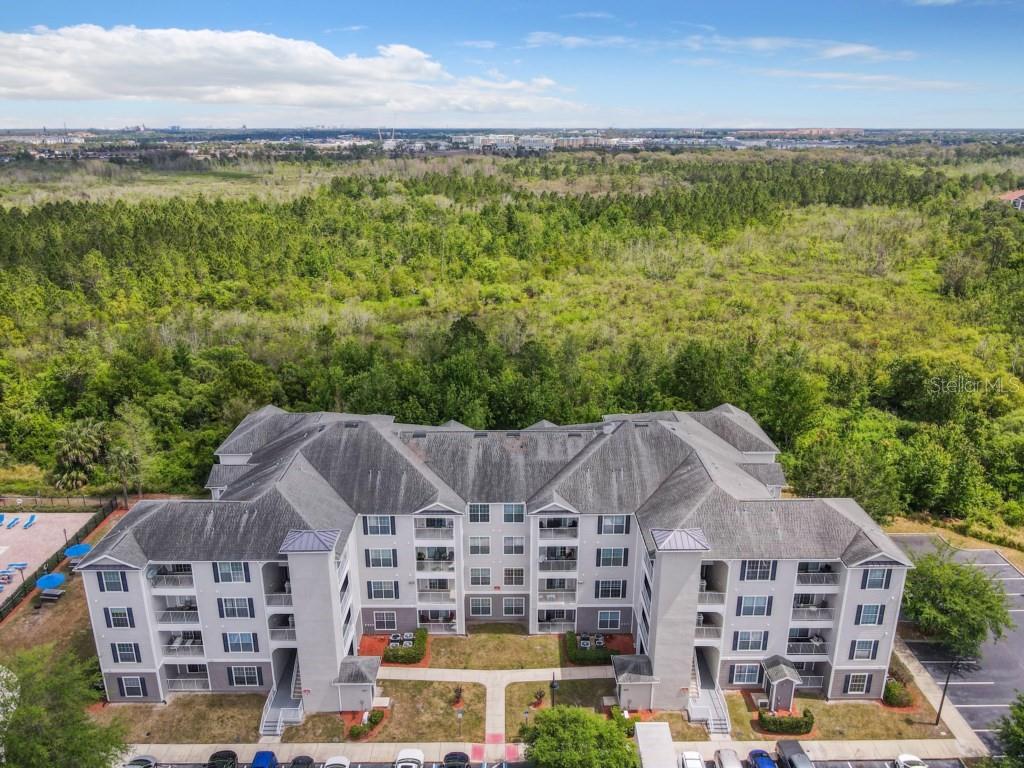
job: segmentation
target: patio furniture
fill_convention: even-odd
[[[9,529],[13,529],[17,526],[21,519],[20,517],[16,517],[7,523],[6,527]]]
[[[13,562],[8,564],[8,568],[17,570],[22,571],[28,568],[28,562]]]
[[[37,514],[31,514],[22,527],[25,529],[32,527],[35,523],[37,519]]]
[[[50,602],[55,602],[61,598],[65,594],[65,590],[59,589],[44,589],[41,594],[41,599]]]

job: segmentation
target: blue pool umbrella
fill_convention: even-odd
[[[50,573],[39,578],[36,583],[36,586],[41,589],[53,589],[60,586],[66,579],[65,575],[61,573]]]
[[[23,570],[28,567],[28,562],[13,562],[8,564],[8,567],[14,569]]]
[[[9,569],[0,569],[0,575],[12,575],[14,574],[14,570],[7,568]]]
[[[64,554],[68,557],[81,557],[87,554],[92,549],[92,545],[87,543],[82,543],[73,545],[65,549]]]

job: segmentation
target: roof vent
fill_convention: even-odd
[[[357,428],[360,426],[360,422],[356,421],[348,421],[344,423],[344,428]]]
[[[650,425],[649,424],[648,422],[634,422],[633,424],[635,428],[646,428]]]
[[[578,432],[569,432],[567,436],[570,438],[578,438],[582,437],[582,433]]]
[[[413,432],[412,434],[412,438],[415,439],[425,438],[426,437],[426,433],[422,431],[417,431],[419,432]]]
[[[319,433],[324,431],[326,427],[326,425],[322,425],[319,425],[317,431]]]
[[[513,438],[518,438],[521,436],[519,432],[507,432],[505,436]]]
[[[477,432],[475,433],[474,434],[474,438],[484,438],[488,437],[488,433],[484,432]]]

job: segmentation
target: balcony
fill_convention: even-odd
[[[199,615],[198,610],[192,610],[165,610],[157,612],[157,622],[167,624],[199,624]]]
[[[702,605],[725,605],[726,593],[724,592],[706,591],[700,591],[698,594],[698,603]]]
[[[207,677],[201,678],[175,678],[166,680],[166,689],[172,691],[201,691],[210,689],[210,683]]]
[[[444,518],[420,518],[415,521],[414,530],[415,538],[421,539],[442,540],[450,540],[454,539],[454,521]]]
[[[720,639],[722,635],[722,626],[703,625],[695,627],[695,639]]]
[[[577,525],[570,527],[553,527],[549,528],[541,527],[539,530],[539,539],[556,539],[560,540],[571,539],[577,539],[579,535]]]
[[[802,572],[797,574],[797,584],[804,586],[835,586],[839,584],[839,574],[834,572]]]
[[[424,559],[418,559],[416,562],[416,570],[419,572],[452,572],[456,569],[454,560]]]
[[[417,627],[426,629],[431,634],[458,634],[457,622],[453,621],[451,622],[418,622]]]
[[[289,592],[265,593],[265,605],[270,606],[278,607],[285,606],[292,606],[292,594]]]
[[[194,576],[190,573],[157,573],[150,578],[150,583],[153,589],[190,589],[194,587]]]
[[[174,636],[170,638],[170,642],[162,646],[163,655],[171,657],[190,657],[203,656],[205,649],[202,640],[196,640],[179,636]]]
[[[821,606],[802,606],[792,608],[792,620],[802,622],[813,622],[826,621],[831,622],[834,618],[834,609],[829,607]]]
[[[540,590],[538,593],[538,603],[556,603],[575,602],[577,594],[575,590]]]
[[[821,689],[824,685],[824,676],[820,675],[801,675],[803,681],[796,687],[811,689]]]
[[[831,650],[831,643],[825,642],[795,641],[790,641],[787,646],[787,655],[791,656],[814,655],[828,655]]]
[[[422,603],[437,604],[452,604],[457,602],[452,590],[423,590],[417,592],[417,600]]]
[[[577,560],[573,559],[552,559],[548,560],[541,560],[539,563],[539,571],[553,571],[560,572],[573,571],[577,570]]]
[[[271,642],[294,642],[296,639],[296,629],[287,627],[285,628],[269,628],[269,635]]]
[[[538,631],[544,633],[563,633],[575,630],[575,622],[557,621],[543,622],[538,622]]]

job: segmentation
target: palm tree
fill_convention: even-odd
[[[128,506],[128,487],[139,477],[139,464],[138,457],[125,446],[116,444],[107,451],[107,468],[115,476],[122,487],[125,508]]]
[[[87,484],[90,473],[102,453],[104,442],[104,432],[102,424],[91,419],[83,419],[75,422],[64,429],[56,442],[56,456],[55,485],[62,490],[75,490]]]

